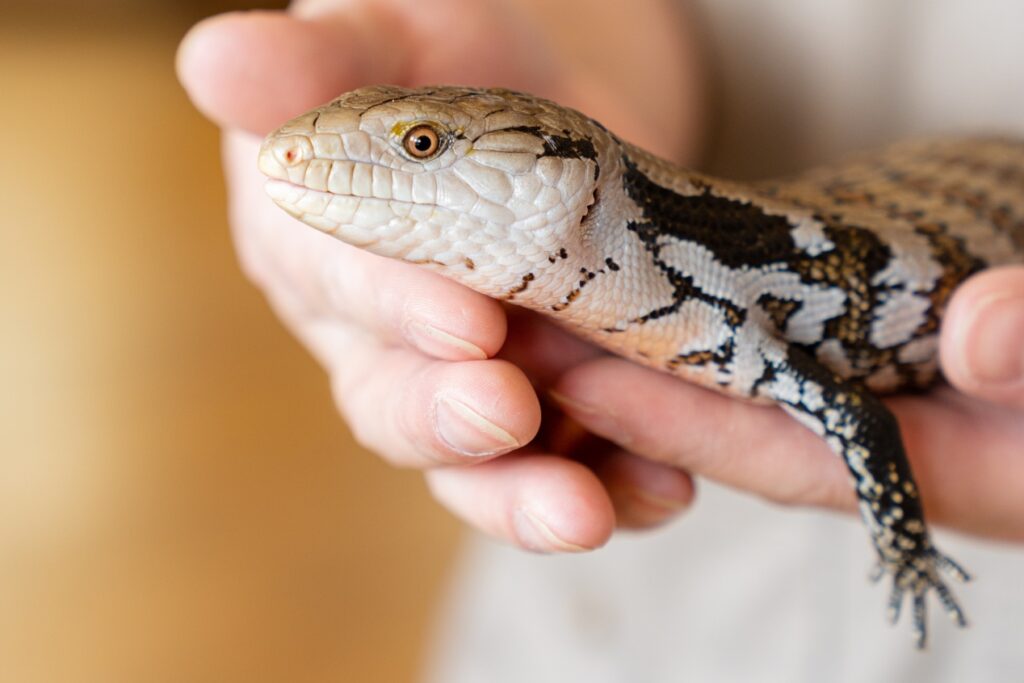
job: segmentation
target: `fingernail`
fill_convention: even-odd
[[[416,321],[411,321],[406,326],[406,330],[412,341],[417,347],[430,354],[439,357],[452,360],[485,360],[488,356],[482,349],[474,344],[428,324]]]
[[[683,500],[664,496],[643,488],[635,487],[628,488],[628,494],[636,500],[645,505],[660,511],[668,513],[674,513],[688,506],[689,499]]]
[[[439,438],[452,449],[464,455],[478,457],[492,455],[518,448],[520,444],[510,433],[491,422],[464,403],[449,397],[438,397],[435,407],[435,423]]]
[[[537,552],[569,552],[576,553],[589,551],[588,548],[566,541],[560,537],[543,521],[536,515],[524,509],[520,509],[515,512],[514,523],[517,539],[524,548]]]
[[[594,414],[598,414],[598,410],[591,406],[570,398],[554,390],[548,390],[549,396],[558,403],[563,406],[571,409],[575,412],[589,415]]]
[[[609,438],[619,445],[627,448],[633,443],[633,439],[620,425],[615,415],[611,411],[578,401],[553,390],[548,390],[548,395],[571,415],[581,422],[584,426]]]
[[[988,384],[1007,384],[1024,380],[1024,299],[994,295],[978,302],[973,318],[965,324],[969,331],[961,342],[961,352],[965,368],[975,381]]]
[[[645,528],[665,523],[672,519],[687,506],[686,501],[668,498],[639,487],[624,485],[619,485],[610,490],[617,514],[617,525],[623,528]]]

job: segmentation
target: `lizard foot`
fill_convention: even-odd
[[[934,590],[950,619],[960,627],[965,627],[967,622],[963,612],[952,593],[939,575],[944,572],[961,582],[969,581],[971,577],[960,565],[934,548],[930,546],[925,552],[908,556],[901,562],[878,561],[871,575],[871,579],[876,582],[886,575],[892,575],[892,586],[887,609],[890,622],[897,623],[905,594],[910,593],[913,606],[913,629],[916,639],[916,646],[922,650],[926,644],[926,597],[929,590]]]

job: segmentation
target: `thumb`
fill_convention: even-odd
[[[944,320],[940,346],[943,371],[950,382],[962,392],[991,402],[1024,408],[1024,266],[1010,266],[983,272],[969,279],[954,295]]]
[[[406,57],[402,35],[374,3],[356,3],[348,9],[312,19],[300,19],[282,12],[235,12],[212,17],[194,26],[179,45],[176,63],[178,77],[194,104],[203,114],[222,127],[238,128],[261,135],[287,120],[344,92],[369,82],[393,82],[399,80]]]

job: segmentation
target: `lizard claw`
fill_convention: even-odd
[[[926,596],[930,590],[934,590],[949,617],[958,627],[966,627],[967,620],[955,597],[939,575],[941,571],[947,572],[955,579],[962,582],[970,580],[970,576],[956,563],[933,548],[919,555],[909,556],[903,562],[890,564],[879,562],[872,574],[872,578],[877,581],[883,574],[891,574],[893,578],[892,587],[887,606],[888,617],[892,624],[898,621],[905,594],[910,593],[913,606],[912,627],[918,649],[924,649],[927,639],[926,614]]]

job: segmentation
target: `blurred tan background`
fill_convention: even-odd
[[[0,133],[0,623],[0,680],[4,683],[158,681],[413,681],[458,534],[458,525],[430,500],[417,474],[392,470],[354,445],[331,404],[325,375],[281,327],[236,266],[226,225],[216,130],[191,108],[173,75],[175,44],[193,20],[249,2],[49,1],[0,2]]]

